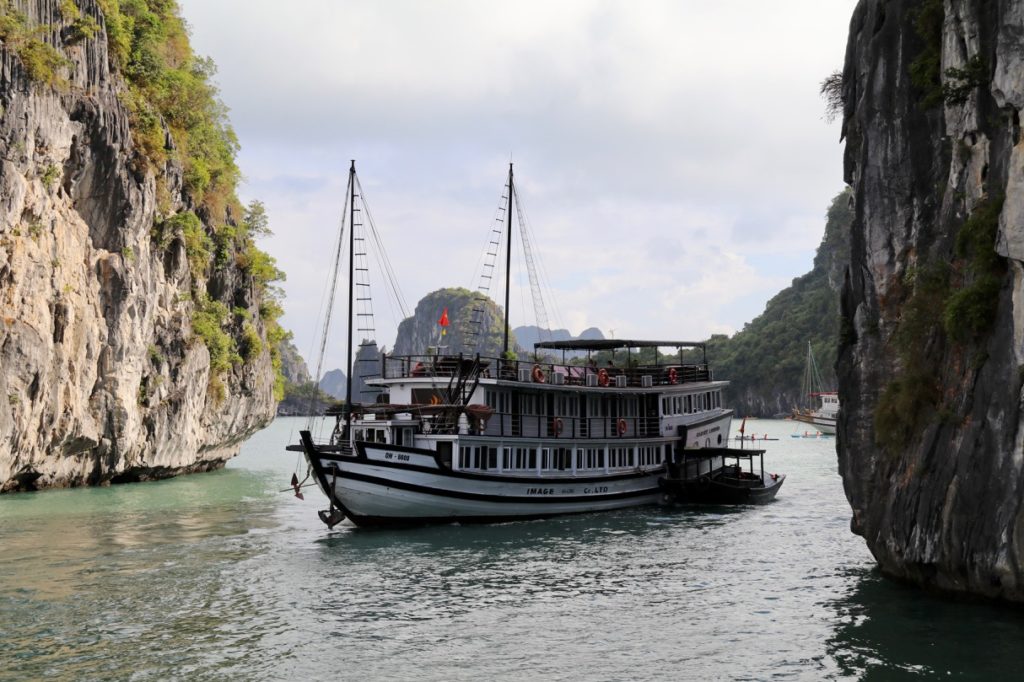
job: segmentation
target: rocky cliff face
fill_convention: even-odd
[[[497,357],[501,355],[503,340],[503,314],[500,308],[489,299],[481,303],[483,312],[478,325],[472,324],[473,309],[478,305],[475,300],[476,294],[464,288],[448,288],[429,293],[417,303],[413,316],[405,319],[400,323],[392,353],[399,355],[423,355],[431,347],[444,347],[448,353],[470,352],[469,348],[475,348],[473,352],[485,357]],[[444,308],[448,308],[449,322],[446,334],[442,337],[439,322]],[[516,342],[514,334],[510,334],[509,347],[516,348]]]
[[[846,179],[854,187],[856,211],[851,244],[852,261],[843,290],[840,355],[837,368],[842,406],[838,442],[840,469],[853,512],[852,529],[863,536],[884,572],[928,586],[1018,601],[1024,600],[1024,451],[1024,394],[1024,148],[1019,117],[1024,104],[1024,4],[1007,0],[980,3],[963,0],[861,0],[853,16],[843,80]]]
[[[28,56],[9,33],[0,47],[0,360],[0,491],[147,479],[218,467],[237,452],[241,441],[273,417],[273,375],[258,287],[227,247],[223,266],[190,264],[186,240],[197,235],[210,239],[216,227],[183,189],[183,168],[171,159],[157,174],[140,160],[131,117],[124,104],[125,84],[110,62],[104,13],[94,0],[76,0],[75,7],[96,28],[75,33],[64,0],[20,0],[13,5],[30,26],[43,26],[42,39],[68,61],[56,65],[57,85],[30,78]],[[222,304],[230,319],[214,319],[214,327],[228,334],[229,346],[247,356],[224,369],[211,369],[211,352],[192,327],[201,300]],[[194,210],[203,221],[191,235],[171,226],[158,237],[155,226],[171,215]],[[176,142],[167,134],[167,149]]]
[[[310,375],[307,364],[295,346],[291,339],[286,339],[280,345],[281,373],[286,383],[291,384],[304,384],[311,381]]]

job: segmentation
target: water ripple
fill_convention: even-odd
[[[768,451],[772,468],[790,474],[777,503],[762,508],[645,509],[488,526],[452,526],[394,531],[367,531],[344,525],[327,532],[314,517],[319,500],[303,502],[276,492],[290,476],[293,459],[280,451],[293,424],[281,419],[246,445],[242,456],[225,471],[150,484],[0,498],[0,679],[397,679],[444,680],[480,679],[621,680],[662,679],[801,680],[947,676],[991,678],[1013,676],[1024,629],[1014,612],[926,597],[880,578],[861,540],[849,534],[848,514],[829,441],[789,441],[784,422],[763,422],[758,431],[776,431],[785,439]]]

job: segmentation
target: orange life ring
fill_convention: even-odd
[[[609,382],[609,377],[608,373],[606,369],[603,368],[598,371],[598,384],[603,387],[608,386]]]
[[[557,436],[561,434],[563,430],[563,422],[561,418],[555,417],[552,422],[552,429],[553,433]]]
[[[545,383],[545,379],[543,371],[539,364],[535,364],[531,374],[533,382],[538,383]]]
[[[626,434],[627,429],[627,423],[624,418],[620,418],[617,423],[618,434],[621,436]]]
[[[676,368],[673,367],[668,370],[668,379],[670,384],[676,384],[678,380],[678,374]]]
[[[441,398],[437,395],[435,394],[431,396],[430,400],[430,404],[433,405],[437,405],[441,404]]]

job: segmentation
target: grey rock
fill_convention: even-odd
[[[1019,3],[946,0],[941,43],[941,70],[963,68],[971,57],[979,54],[989,66],[988,77],[961,102],[951,99],[927,109],[908,72],[923,47],[923,38],[915,33],[913,12],[922,2],[861,0],[852,19],[844,75],[845,175],[855,192],[856,213],[851,238],[851,260],[842,295],[843,333],[837,367],[842,407],[838,429],[839,468],[853,512],[852,529],[863,537],[884,573],[934,588],[1015,601],[1024,601],[1024,480],[1022,364],[1024,360],[1024,262],[1024,184],[1020,115],[1024,100],[1024,71],[1021,67],[1024,12]],[[1004,194],[996,251],[1006,257],[991,328],[966,342],[956,342],[943,331],[941,308],[930,311],[937,321],[914,339],[914,358],[932,366],[936,400],[925,403],[906,444],[895,445],[876,430],[876,413],[887,387],[907,372],[907,354],[898,353],[896,341],[918,273],[935,263],[953,264],[949,280],[954,290],[970,282],[970,275],[955,249],[956,234],[968,216],[986,201]]]
[[[126,87],[108,65],[106,31],[72,45],[61,43],[59,0],[19,0],[15,6],[36,22],[55,26],[45,37],[69,58],[68,89],[60,91],[30,83],[16,55],[0,47],[0,262],[0,491],[95,484],[148,479],[217,468],[236,453],[242,440],[273,418],[271,355],[267,350],[223,376],[224,398],[211,389],[210,352],[192,335],[190,285],[211,291],[202,273],[189,273],[180,242],[163,251],[149,236],[157,214],[157,179],[134,160],[130,115],[118,96]],[[247,307],[262,336],[253,284],[242,272],[234,271],[219,297],[228,307]],[[173,211],[193,209],[181,188],[182,169],[172,164],[165,170]],[[95,0],[76,0],[81,12],[102,17]],[[58,168],[56,182],[43,182],[48,170]]]

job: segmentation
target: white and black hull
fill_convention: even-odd
[[[357,443],[352,455],[323,451],[311,443],[304,431],[303,443],[320,487],[338,509],[356,525],[403,525],[458,522],[474,523],[532,519],[561,515],[610,510],[659,503],[663,497],[657,481],[664,471],[660,466],[648,470],[596,477],[547,475],[541,476],[492,475],[455,471],[442,466],[432,451],[373,443]]]
[[[812,426],[822,433],[833,435],[836,433],[836,418],[832,417],[822,416],[814,414],[797,413],[793,415],[793,419],[807,424]]]

